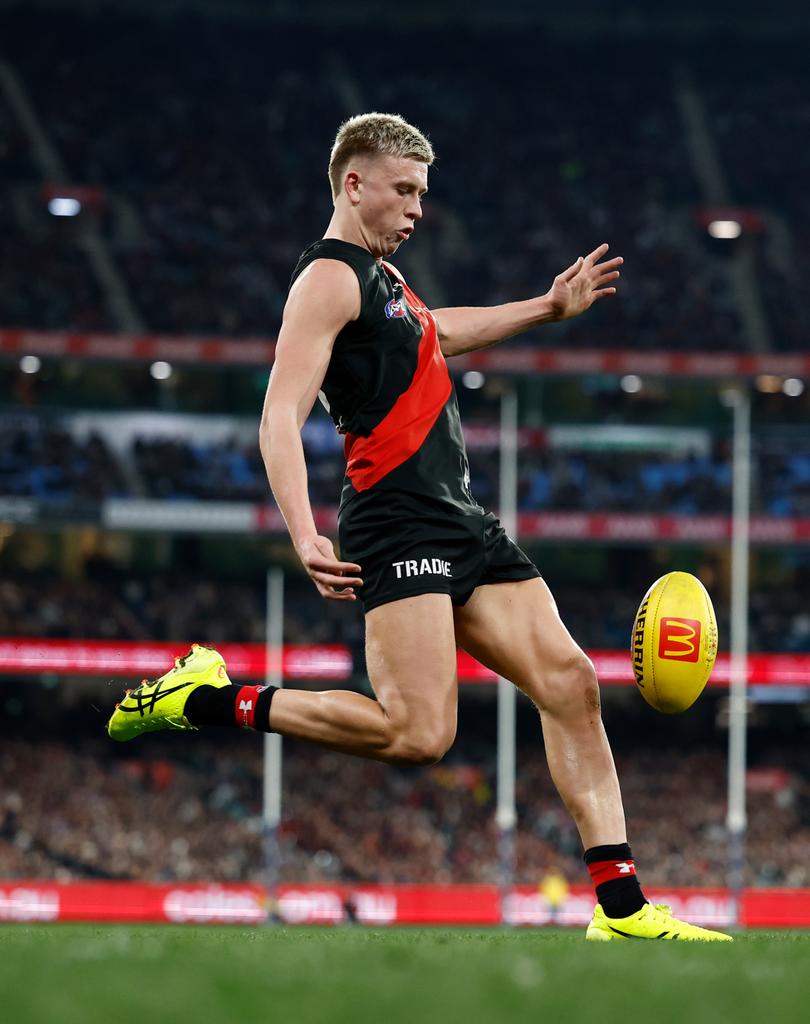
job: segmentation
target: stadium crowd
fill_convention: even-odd
[[[743,216],[748,216],[762,242],[754,248],[765,306],[778,344],[783,345],[786,338],[806,339],[810,330],[810,313],[803,298],[801,269],[810,255],[810,209],[805,184],[810,174],[810,156],[804,143],[810,124],[810,97],[807,80],[805,48],[799,42],[781,52],[777,71],[769,62],[760,48],[747,54],[733,82],[712,59],[703,61],[699,71],[722,164],[729,177],[730,187]]]
[[[14,636],[192,642],[196,640],[214,644],[226,642],[264,642],[266,636],[264,578],[246,582],[201,577],[189,571],[148,575],[123,572],[104,573],[93,578],[77,579],[16,573],[0,581],[0,635]],[[357,643],[363,627],[356,617],[320,600],[308,579],[299,573],[289,573],[285,582],[285,638],[287,643]]]
[[[271,499],[258,443],[247,442],[236,434],[224,440],[193,436],[188,432],[137,435],[125,449],[114,448],[98,430],[79,434],[58,417],[30,416],[15,427],[13,412],[0,440],[0,493],[57,501],[127,496],[265,503]],[[729,515],[731,507],[731,458],[729,441],[719,436],[708,449],[674,452],[556,447],[546,442],[542,431],[524,431],[519,454],[518,506],[521,511],[644,512],[666,515]],[[798,433],[773,441],[758,439],[754,453],[752,511],[756,514],[787,517],[810,517],[810,445],[805,435]],[[335,506],[339,499],[344,469],[341,438],[321,419],[304,432],[310,495],[314,505]],[[474,422],[467,425],[472,491],[484,507],[498,507],[499,465],[491,428]]]
[[[326,155],[337,123],[359,109],[397,109],[429,131],[439,154],[421,238],[401,253],[401,264],[429,303],[489,304],[537,293],[579,253],[607,238],[626,258],[622,296],[589,317],[538,332],[536,343],[653,350],[742,350],[746,345],[726,256],[709,245],[693,214],[703,201],[674,92],[682,54],[642,41],[612,44],[582,40],[566,46],[520,26],[485,33],[438,26],[399,31],[408,59],[391,77],[387,56],[356,26],[352,49],[337,49],[329,31],[264,22],[249,25],[187,16],[154,20],[117,13],[48,12],[49,32],[42,33],[34,4],[2,11],[0,45],[64,163],[71,183],[97,190],[84,215],[96,219],[144,326],[153,332],[273,335],[296,254],[321,233],[331,211],[325,176]],[[799,300],[781,301],[792,285],[783,253],[807,251],[807,214],[796,140],[808,107],[806,78],[798,72],[785,82],[772,55],[741,91],[723,89],[710,63],[697,67],[696,79],[715,115],[709,121],[742,202],[779,208],[759,267],[777,348],[800,349],[807,321]],[[116,329],[90,274],[77,234],[47,224],[49,214],[24,216],[9,204],[0,273],[20,286],[2,290],[0,322],[35,327]],[[43,176],[9,110],[0,109],[0,125],[12,129],[0,151],[0,177],[20,195],[36,194]],[[760,127],[767,127],[770,170],[742,178],[740,168],[758,166]],[[784,166],[795,168],[791,186],[773,197]],[[135,73],[149,52],[149,75]],[[737,56],[757,68],[754,51]]]
[[[521,510],[642,511],[676,514],[728,514],[731,498],[730,461],[722,443],[714,454],[677,456],[653,452],[579,452],[527,446],[520,451],[518,504]],[[135,466],[143,483],[143,491],[153,497],[261,501],[268,499],[267,477],[257,445],[246,445],[234,439],[222,444],[194,441],[187,437],[139,438],[133,446]],[[315,449],[305,444],[310,495],[314,505],[337,505],[344,471],[340,439],[335,435],[332,445]],[[782,514],[790,514],[800,496],[805,473],[810,470],[810,454],[793,453],[768,464],[770,475],[779,481]],[[472,489],[477,499],[487,507],[498,506],[498,460],[490,445],[486,448],[469,447]]]
[[[24,496],[55,502],[94,500],[125,495],[128,489],[114,455],[99,434],[92,434],[86,439],[78,439],[66,430],[53,426],[42,430],[4,429],[0,443],[0,494]]]
[[[265,576],[241,580],[204,576],[187,567],[148,575],[122,569],[79,578],[15,571],[0,579],[0,635],[61,638],[224,643],[265,642]],[[589,649],[625,650],[643,586],[632,582],[626,589],[602,582],[597,587],[551,578],[546,574],[562,616],[578,643]],[[810,616],[806,609],[808,571],[799,569],[787,580],[753,586],[750,595],[749,641],[751,651],[810,652]],[[285,576],[285,638],[287,643],[308,644],[332,643],[347,644],[353,649],[357,673],[363,671],[362,622],[359,610],[323,601],[303,572],[295,570]],[[720,592],[714,598],[723,650],[729,638],[729,609]],[[542,549],[535,553],[539,566],[544,567]]]
[[[3,237],[0,246],[0,325],[9,326],[20,325],[60,330],[67,326],[85,330],[114,329],[114,324],[108,321],[102,292],[83,251],[76,244],[76,240],[56,218],[43,218],[34,223],[19,216],[20,204],[14,200],[18,189],[25,194],[38,191],[41,178],[33,160],[30,144],[4,96],[0,91],[0,215],[3,225]],[[0,40],[0,55],[5,48]]]
[[[182,754],[176,744],[112,752],[93,739],[76,748],[63,741],[3,740],[0,762],[0,877],[66,880],[91,877],[156,881],[185,880],[235,881],[256,879],[262,870],[260,744],[239,736],[240,743],[184,737]],[[285,749],[281,878],[292,881],[336,881],[493,883],[498,881],[497,832],[494,823],[494,756],[487,744],[479,744],[474,758],[465,760],[451,752],[446,761],[426,769],[397,769],[289,743]],[[726,867],[724,754],[716,749],[674,751],[666,755],[678,771],[660,772],[662,752],[640,749],[618,759],[634,852],[646,885],[724,885]],[[807,751],[770,751],[753,772],[749,799],[748,884],[810,886],[810,790]],[[519,814],[516,878],[520,884],[537,884],[550,869],[558,869],[571,883],[585,882],[578,835],[553,788],[540,747],[520,750],[517,796]]]

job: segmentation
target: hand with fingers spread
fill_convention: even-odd
[[[336,555],[332,542],[326,537],[316,535],[303,541],[297,551],[301,561],[322,597],[337,600],[356,600],[355,588],[362,586],[362,580],[358,575],[362,570],[357,564],[339,561]]]
[[[586,257],[580,257],[577,261],[555,278],[551,288],[546,296],[551,305],[555,320],[564,320],[578,315],[587,310],[596,300],[616,294],[616,288],[607,284],[619,278],[620,274],[619,268],[623,262],[622,257],[616,257],[606,262],[600,262],[608,251],[609,245],[605,243],[598,247]]]

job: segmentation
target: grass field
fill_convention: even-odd
[[[75,1024],[186,1021],[201,1024],[213,1021],[380,1024],[512,1022],[677,1022],[684,1024],[800,1021],[810,1019],[810,933],[749,933],[730,944],[632,943],[584,944],[580,930],[337,929],[140,926],[13,925],[0,927],[0,1020],[9,1024]]]

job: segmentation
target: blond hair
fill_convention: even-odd
[[[387,155],[418,160],[430,166],[434,160],[434,152],[427,137],[398,114],[385,114],[373,112],[353,117],[341,123],[332,148],[328,170],[333,199],[337,198],[341,190],[341,179],[347,164],[352,158],[368,155]]]

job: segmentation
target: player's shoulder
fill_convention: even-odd
[[[315,260],[305,267],[291,286],[285,309],[285,314],[298,312],[305,309],[313,315],[320,315],[328,319],[344,317],[344,322],[358,317],[361,305],[361,289],[356,273],[348,264],[340,260],[323,257]]]
[[[336,258],[326,257],[319,257],[308,264],[301,272],[292,284],[290,292],[302,286],[309,289],[315,287],[337,289],[345,289],[357,281],[356,273],[350,265],[344,261]]]

